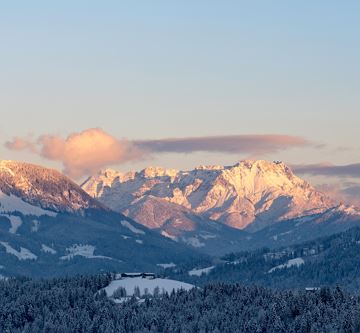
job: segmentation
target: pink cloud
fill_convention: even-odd
[[[20,138],[21,137],[16,137],[11,141],[9,141],[5,143],[5,147],[11,150],[18,151],[24,150],[28,150],[34,152],[36,152],[36,145],[33,143],[28,139]]]
[[[143,154],[142,151],[127,140],[119,140],[115,138],[98,128],[85,130],[82,132],[69,135],[66,139],[53,135],[44,135],[39,138],[36,143],[29,142],[26,144],[17,139],[7,143],[6,146],[10,149],[16,150],[27,149],[31,147],[38,147],[38,150],[31,150],[38,153],[41,156],[48,159],[62,162],[65,173],[72,177],[77,178],[91,174],[108,165],[120,163],[141,158]],[[21,145],[16,143],[21,142]]]

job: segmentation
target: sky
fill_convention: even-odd
[[[29,1],[2,1],[0,5],[0,159],[22,160],[57,168],[78,181],[100,168],[111,167],[125,171],[155,165],[180,169],[190,169],[201,164],[232,164],[246,158],[281,160],[289,164],[305,178],[329,191],[338,189],[352,201],[360,195],[360,144],[358,138],[360,119],[360,1],[211,1],[56,1]]]

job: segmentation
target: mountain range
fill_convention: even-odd
[[[109,169],[101,171],[89,178],[82,184],[82,188],[91,196],[107,206],[132,218],[143,225],[177,241],[193,246],[212,254],[257,246],[277,246],[281,241],[285,244],[308,239],[316,235],[327,234],[343,230],[360,219],[360,211],[354,207],[341,205],[294,174],[289,166],[279,161],[270,162],[262,160],[245,160],[231,166],[201,166],[189,171],[150,167],[138,172],[130,172],[124,173]]]
[[[164,267],[187,263],[205,262],[227,253],[266,247],[273,248],[295,244],[343,231],[360,224],[360,210],[354,207],[338,204],[295,175],[285,163],[247,160],[231,166],[202,166],[190,171],[179,171],[160,168],[147,168],[139,172],[123,173],[111,170],[102,171],[88,179],[80,186],[58,171],[27,163],[11,161],[0,161],[0,276],[51,276],[108,271],[157,271]]]

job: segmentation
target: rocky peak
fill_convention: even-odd
[[[222,170],[226,167],[219,165],[201,165],[197,167],[196,166],[195,170]]]
[[[233,166],[227,167],[230,169],[236,168],[246,170],[246,169],[250,170],[253,174],[263,174],[274,173],[286,175],[288,178],[292,178],[294,175],[290,167],[281,161],[275,161],[271,162],[264,160],[244,160],[239,162]]]
[[[148,167],[139,172],[139,175],[145,178],[151,178],[168,176],[170,177],[174,177],[177,175],[178,171],[179,170],[173,169],[167,169],[160,167],[155,167],[149,166],[151,167]]]

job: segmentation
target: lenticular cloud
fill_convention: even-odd
[[[135,141],[136,145],[144,149],[151,151],[167,153],[187,153],[203,151],[204,152],[246,153],[251,153],[250,154],[274,152],[292,147],[309,145],[309,142],[303,138],[294,136],[284,135],[227,135],[223,136],[190,137],[184,138],[171,138],[155,140],[143,140]]]

